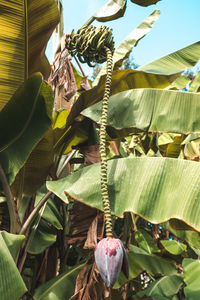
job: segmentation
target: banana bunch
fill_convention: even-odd
[[[80,29],[75,34],[74,29],[71,34],[66,36],[66,47],[72,56],[77,55],[81,63],[86,63],[93,68],[95,66],[90,62],[98,63],[102,63],[106,61],[107,57],[106,48],[110,49],[113,54],[114,50],[114,42],[112,34],[112,30],[105,26],[101,26],[97,28],[91,25],[89,26],[85,26]]]

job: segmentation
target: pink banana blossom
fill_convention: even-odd
[[[120,239],[112,238],[103,238],[97,245],[95,249],[95,254],[94,252],[96,264],[101,276],[105,283],[108,288],[112,288],[118,277],[121,270],[128,279],[129,274],[128,259],[126,251]]]

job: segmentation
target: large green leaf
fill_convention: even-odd
[[[30,233],[28,239],[26,250],[29,253],[33,254],[37,254],[41,253],[49,247],[56,242],[57,230],[63,229],[62,224],[62,218],[57,207],[57,201],[50,198],[45,204],[39,213],[31,228]],[[46,189],[43,185],[36,195],[35,206],[41,199],[46,193]]]
[[[140,229],[135,232],[135,239],[139,247],[141,248],[150,254],[154,253],[155,252],[160,252],[160,249],[156,246],[154,244],[153,237],[152,239],[151,235],[144,230]]]
[[[42,81],[41,74],[38,73],[30,77],[25,83],[23,87],[19,88],[12,98],[0,113],[1,115],[0,121],[1,149],[5,149],[0,152],[0,161],[7,175],[9,182],[12,183],[16,175],[22,167],[33,149],[45,134],[51,124],[51,113],[53,102],[53,95],[52,90],[49,85]]]
[[[184,289],[185,295],[187,300],[199,300],[200,290],[199,280],[200,276],[200,262],[199,260],[195,260],[188,258],[187,258],[183,260],[183,262],[184,280],[186,284],[186,286]]]
[[[158,75],[150,73],[146,73],[142,71],[134,70],[114,70],[112,76],[111,95],[124,91],[131,89],[144,88],[165,88],[171,84],[178,75],[176,74],[168,76],[162,75]],[[82,110],[101,100],[103,97],[104,92],[105,82],[106,75],[103,75],[100,79],[98,85],[89,90],[82,93],[74,104],[67,119],[67,127],[71,125],[76,117],[77,117]]]
[[[153,283],[147,288],[143,291],[139,292],[137,295],[141,297],[145,295],[147,296],[151,296],[153,300],[167,300],[171,299],[171,297],[178,293],[179,290],[183,283],[183,278],[179,275],[172,275],[170,276],[165,276],[160,278],[160,279],[153,281]]]
[[[27,290],[25,285],[15,263],[12,257],[16,255],[15,250],[13,253],[13,237],[12,235],[10,240],[9,236],[1,233],[0,236],[0,290],[1,300],[7,300],[9,299],[18,300],[26,291]],[[18,239],[17,242],[15,245],[18,249]],[[11,250],[11,254],[10,252],[9,250]]]
[[[110,198],[112,213],[122,218],[125,211],[131,211],[139,215],[153,223],[160,223],[172,219],[177,219],[182,220],[200,232],[200,221],[199,217],[200,211],[200,206],[198,200],[200,196],[200,171],[198,163],[186,160],[157,157],[138,157],[136,158],[129,158],[113,159],[108,162],[108,187]],[[63,201],[67,200],[65,193],[76,200],[101,210],[103,209],[100,188],[100,164],[96,164],[84,168],[58,181],[51,181],[47,183],[47,188],[59,196]]]
[[[146,6],[144,7],[155,4],[161,0],[131,0],[132,2],[141,6]]]
[[[0,75],[0,111],[20,85],[27,79],[30,74],[40,71],[47,77],[50,70],[50,66],[44,54],[47,42],[59,19],[58,11],[56,3],[54,0],[16,0],[10,1],[4,0],[0,0],[0,42],[1,46],[0,51],[0,66],[1,70]]]
[[[39,254],[43,252],[54,243],[56,242],[56,235],[57,233],[56,228],[55,228],[42,219],[39,222],[39,224],[37,224],[37,218],[36,221],[33,225],[29,235],[29,239],[27,244],[26,251],[31,254]]]
[[[80,265],[80,266],[73,268],[73,269],[62,274],[45,283],[35,290],[34,299],[37,300],[65,300],[70,299],[74,292],[75,287],[76,279],[79,273],[83,266],[84,265]]]
[[[12,234],[5,231],[2,231],[1,234],[1,236],[4,240],[14,260],[16,259],[19,250],[21,245],[25,238],[25,236],[21,235]]]
[[[162,240],[160,241],[163,247],[170,253],[174,255],[178,255],[182,253],[182,252],[186,250],[187,246],[185,244],[178,242],[174,240],[170,241],[171,240]]]
[[[162,226],[163,227],[167,230],[171,232],[174,235],[179,238],[183,241],[186,241],[192,250],[199,256],[200,256],[200,237],[199,233],[194,231],[188,230],[177,230],[170,226],[169,222],[165,222],[167,223],[163,223]]]
[[[128,259],[130,268],[129,271],[130,272],[128,280],[130,280],[137,277],[138,275],[144,271],[151,275],[169,275],[176,274],[176,268],[174,264],[158,256],[151,254],[150,254],[142,249],[132,245],[130,245],[130,250],[128,253]],[[124,284],[127,280],[123,274],[121,273],[115,285],[114,284],[114,288],[118,288]]]
[[[157,9],[149,16],[135,29],[129,34],[114,52],[113,57],[113,67],[114,69],[120,67],[122,64],[124,59],[128,58],[131,51],[132,51],[133,47],[137,45],[138,41],[141,39],[150,31],[154,24],[160,16],[160,11]],[[92,86],[94,86],[98,83],[99,79],[102,75],[106,74],[106,65],[103,66],[94,81]]]
[[[94,18],[99,21],[102,22],[110,21],[121,17],[123,16],[126,8],[126,0],[109,0],[108,2],[95,13]]]
[[[22,175],[20,171],[17,175],[12,185],[12,192],[16,197],[19,190],[20,181],[23,176],[23,194],[27,196],[32,196],[41,186],[45,181],[50,172],[50,168],[52,167],[54,160],[54,148],[53,150],[54,142],[54,135],[51,127],[44,136],[34,148],[23,167],[23,173]]]
[[[151,72],[159,74],[172,74],[184,71],[185,69],[193,67],[199,60],[200,58],[200,42],[196,42],[196,43],[190,45],[177,51],[163,57],[145,65],[138,68],[138,70],[142,70],[147,72]]]
[[[200,132],[200,121],[199,117],[200,111],[200,98],[198,93],[187,93],[183,92],[154,89],[134,89],[116,94],[109,99],[108,118],[107,124],[113,127],[112,131],[109,128],[109,133],[113,138],[118,133],[113,129],[121,130],[121,136],[126,136],[131,133],[139,131],[168,132],[174,132],[187,134],[193,132]],[[101,110],[101,103],[97,103],[83,111],[82,114],[87,117],[90,118],[96,122],[100,122]]]

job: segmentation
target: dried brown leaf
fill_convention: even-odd
[[[88,232],[91,225],[95,218],[97,217],[97,231],[96,236],[97,234],[97,239],[101,239],[103,236],[104,229],[103,214],[101,213],[96,209],[90,207],[78,202],[75,202],[73,208],[70,212],[70,214],[71,234],[67,237],[67,243],[69,244],[76,243],[78,247],[79,246],[83,246],[85,244],[86,240],[88,237]],[[91,227],[91,231],[94,232],[92,228]]]
[[[92,257],[85,265],[78,275],[76,283],[76,287],[74,295],[69,299],[71,300],[101,300],[104,288],[104,284],[102,279],[94,262],[94,257]],[[91,264],[89,269],[85,275],[85,272],[89,264]],[[92,265],[91,261],[93,261]]]

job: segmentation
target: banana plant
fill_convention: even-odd
[[[78,299],[104,300],[109,299],[199,299],[198,275],[200,271],[198,260],[200,252],[199,191],[200,129],[199,118],[199,73],[192,79],[182,72],[196,65],[200,58],[200,42],[195,43],[133,70],[120,68],[135,46],[140,47],[139,40],[147,34],[161,14],[157,8],[134,30],[125,39],[116,50],[112,49],[114,64],[108,63],[109,73],[113,77],[108,85],[108,76],[104,65],[91,87],[83,88],[84,70],[76,56],[81,73],[65,61],[68,50],[72,54],[82,51],[78,58],[91,64],[91,57],[98,62],[93,50],[95,33],[98,32],[99,45],[106,45],[101,35],[104,28],[111,46],[110,30],[103,27],[97,30],[91,26],[92,21],[104,22],[123,17],[129,0],[110,0],[91,17],[79,32],[88,33],[92,46],[76,33],[65,38],[73,43],[66,43],[65,53],[59,53],[59,44],[56,50],[58,66],[52,70],[49,80],[50,66],[45,55],[46,43],[62,17],[59,27],[60,39],[63,32],[63,22],[61,10],[61,1],[48,0],[0,1],[0,38],[1,42],[0,105],[0,250],[0,289],[1,299],[27,300]],[[74,76],[77,80],[77,93],[69,100],[67,107],[55,112],[52,117],[54,102],[58,95],[53,93],[51,86],[58,84],[60,89],[67,90],[68,83],[60,70],[65,66],[69,67],[65,74],[74,70]],[[147,6],[158,3],[158,0],[130,0],[134,5]],[[102,122],[102,98],[108,100],[107,119],[104,106]],[[91,51],[88,57],[85,51],[87,47]],[[102,195],[108,198],[102,204]],[[182,90],[189,84],[189,91]],[[75,48],[77,42],[79,50]]]

